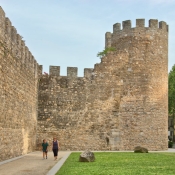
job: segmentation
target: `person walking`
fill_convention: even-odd
[[[44,139],[42,144],[43,158],[44,160],[46,156],[46,160],[47,158],[48,146],[49,146],[45,139]]]
[[[52,149],[54,156],[54,160],[57,160],[58,153],[59,147],[59,142],[58,141],[54,136],[53,141]]]

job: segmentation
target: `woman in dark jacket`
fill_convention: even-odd
[[[52,150],[54,154],[54,160],[56,160],[57,159],[59,147],[59,143],[57,139],[55,138],[53,138],[53,141]]]

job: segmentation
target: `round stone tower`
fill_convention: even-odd
[[[121,24],[117,23],[113,25],[113,33],[107,32],[106,34],[105,47],[116,47],[116,52],[112,57],[119,60],[120,64],[114,68],[118,70],[119,80],[124,84],[120,98],[119,109],[119,119],[120,141],[118,149],[125,150],[133,150],[135,146],[142,146],[147,148],[150,150],[163,150],[167,149],[168,132],[168,128],[167,124],[168,120],[168,27],[166,23],[162,21],[158,23],[158,20],[153,19],[149,20],[149,26],[145,28],[145,19],[136,19],[136,27],[132,28],[130,19],[122,22],[123,29],[121,31]],[[117,58],[113,56],[118,54]]]

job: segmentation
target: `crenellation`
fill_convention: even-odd
[[[5,33],[5,13],[0,5],[0,38],[5,37],[3,36]]]
[[[35,59],[33,55],[32,54],[31,60],[33,73],[35,70],[35,65],[34,67],[35,61]]]
[[[9,18],[6,17],[5,20],[5,31],[8,37],[11,38],[11,20],[10,22]]]
[[[5,40],[4,40],[8,49],[10,50],[11,48],[11,20],[10,22],[9,18],[5,18]]]
[[[111,32],[106,32],[105,37],[105,48],[111,47],[111,44],[112,36]]]
[[[101,63],[96,63],[94,66],[94,72],[98,72],[101,71],[101,67],[102,67]]]
[[[87,78],[91,78],[92,76],[93,70],[95,69],[91,68],[85,68],[84,71],[84,77]]]
[[[77,78],[78,68],[76,67],[67,67],[67,77],[70,78]]]
[[[169,32],[169,25],[167,25],[166,28],[167,28],[167,32]]]
[[[19,48],[21,45],[21,40],[22,40],[20,35],[18,33],[17,36],[17,44]]]
[[[131,29],[131,20],[125,20],[127,21],[123,21],[122,24],[123,30],[126,30]]]
[[[159,24],[159,28],[163,30],[167,31],[167,26],[166,22],[162,21],[160,21]]]
[[[117,23],[113,25],[113,33],[115,33],[121,30],[121,24],[119,23]]]
[[[156,19],[150,19],[149,22],[149,27],[152,28],[157,29],[158,27],[158,20]]]
[[[33,67],[34,67],[34,71],[33,74],[34,72],[34,77],[37,78],[38,74],[38,69],[37,62],[34,58]]]
[[[145,19],[136,19],[136,27],[145,27]]]
[[[33,76],[35,76],[36,72],[35,61],[36,63],[36,61],[33,55],[31,53],[31,71]]]
[[[30,51],[29,49],[29,52],[28,63],[27,62],[29,70],[33,69],[32,68],[32,55]]]
[[[23,66],[25,63],[25,43],[22,39],[21,41],[21,59]]]
[[[35,77],[39,75],[37,75],[38,70],[37,66],[36,68],[37,60],[36,62],[35,57],[33,57],[33,69],[34,75]]]
[[[41,77],[43,72],[43,67],[44,66],[40,65],[37,64],[38,69],[38,73],[39,77]]]
[[[18,50],[17,45],[17,41],[16,43],[17,37],[17,31],[15,27],[13,26],[11,26],[11,39],[10,37],[11,43],[11,47],[12,53],[16,58],[17,56],[17,48]]]
[[[12,44],[13,42],[16,46],[17,35],[17,31],[15,27],[13,26],[11,26],[11,38]]]
[[[17,35],[17,40],[16,38],[17,48],[17,55],[16,53],[17,58],[21,60],[22,63],[21,54],[21,37],[18,33]]]
[[[34,57],[30,51],[31,54],[30,59],[30,61],[31,71],[34,72]]]
[[[49,75],[54,76],[60,76],[60,66],[50,66],[49,69]]]
[[[30,67],[29,66],[28,63],[29,65],[29,50],[27,46],[25,46],[25,58],[24,63],[26,68]]]

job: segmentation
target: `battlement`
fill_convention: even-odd
[[[60,76],[60,66],[50,66],[49,69],[49,74],[53,76]]]
[[[150,19],[149,22],[149,27],[148,25],[147,29],[150,28],[158,29],[158,28],[168,32],[168,25],[165,23],[167,22],[161,21],[159,23],[157,19]],[[132,28],[132,25],[131,20],[125,20],[127,21],[123,21],[122,24],[123,29],[121,29],[121,24],[119,23],[114,24],[113,27],[113,33],[115,33],[122,30],[128,30]],[[136,19],[136,27],[134,28],[140,28],[140,27],[144,28],[145,26],[145,19]]]
[[[78,69],[77,67],[67,67],[67,77],[72,78],[76,78],[77,77]]]
[[[78,75],[78,68],[76,67],[67,67],[67,78],[74,78],[72,79],[76,78],[80,78],[76,75]],[[63,75],[60,75],[60,70],[60,66],[50,66],[49,69],[49,75],[51,76],[55,76],[59,77],[60,76],[60,77]],[[92,68],[84,68],[84,78],[90,78],[92,76],[94,69]],[[39,65],[39,75],[42,75],[43,70],[43,66],[41,65]]]
[[[164,32],[168,33],[168,25],[163,21],[158,22],[158,20],[156,19],[150,19],[148,25],[148,27],[145,27],[145,19],[136,19],[136,25],[137,26],[133,27],[132,26],[131,20],[127,20],[122,22],[122,24],[120,23],[115,23],[113,26],[113,33],[109,32],[106,32],[105,37],[105,48],[110,47],[112,46],[114,41],[121,37],[129,36],[131,35],[133,36],[140,35],[141,32],[150,31],[156,30],[160,32]],[[122,26],[122,30],[121,27],[121,25]]]
[[[32,54],[29,50],[22,38],[17,32],[16,28],[13,26],[12,25],[11,21],[5,16],[5,12],[3,10],[1,6],[0,7],[0,42],[2,43],[3,47],[11,51],[14,58],[15,58],[25,66],[30,73],[31,71],[33,75],[37,75],[36,74],[38,70],[38,66],[37,62]]]

